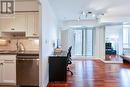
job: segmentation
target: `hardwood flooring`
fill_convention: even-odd
[[[67,75],[67,82],[59,83],[49,83],[47,87],[130,87],[130,64],[106,64],[99,60],[77,60],[73,61],[73,66],[72,64],[71,70],[72,70],[74,74],[72,77],[68,71]]]

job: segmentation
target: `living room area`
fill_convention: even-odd
[[[130,48],[129,50],[130,45],[129,47],[130,37],[129,39],[130,32],[129,27],[130,29],[130,24],[126,23],[122,23],[124,24],[115,24],[107,26],[106,25],[105,32],[105,60],[108,61],[113,61],[118,63],[122,63],[123,61],[122,57],[123,55],[128,56],[129,56],[129,52]]]
[[[75,0],[67,0],[63,1],[59,0],[49,0],[49,4],[52,12],[47,12],[49,13],[44,15],[48,16],[43,18],[47,21],[46,25],[45,23],[47,32],[45,37],[49,37],[43,41],[47,49],[43,49],[45,53],[50,45],[49,52],[52,45],[54,48],[55,46],[61,49],[61,52],[65,50],[68,50],[72,45],[72,54],[71,58],[72,60],[72,64],[70,65],[70,69],[73,73],[73,76],[69,71],[68,73],[68,68],[64,70],[67,71],[67,77],[65,82],[59,82],[55,81],[54,83],[50,82],[49,83],[47,87],[130,87],[130,78],[128,78],[130,75],[130,64],[125,64],[120,56],[129,55],[129,41],[130,41],[129,37],[130,19],[130,13],[129,8],[130,2],[128,1],[129,3],[124,2],[124,0],[112,0],[114,1],[108,0]],[[44,64],[44,60],[43,58],[43,63],[45,68],[41,68],[45,71],[47,71],[43,76],[43,84],[45,84],[46,79],[48,82],[47,74],[49,69],[48,68],[48,57],[45,62]],[[51,17],[50,13],[52,13],[54,12],[56,16],[58,20],[58,23],[55,23],[57,28],[50,26],[50,23],[54,24],[53,21],[55,19],[51,18]],[[55,42],[50,38],[52,38],[54,33],[49,33],[53,30],[51,29],[57,29],[57,37],[55,41]],[[74,56],[77,56],[78,60],[74,59]],[[54,66],[60,66],[57,62]],[[58,78],[59,74],[53,77]],[[61,75],[60,70],[56,70],[60,73]],[[47,10],[46,9],[44,13],[46,13]],[[91,60],[90,57],[87,56],[91,56]],[[43,86],[41,87],[45,87],[47,86]],[[45,34],[44,32],[43,35]],[[108,60],[107,58],[108,55]],[[52,68],[55,69],[57,68]]]
[[[100,35],[99,39],[97,36],[97,32],[99,32],[97,28],[98,27],[93,26],[89,27],[77,27],[79,28],[72,27],[68,29],[64,30],[60,30],[61,41],[59,45],[61,45],[62,48],[65,49],[70,46],[72,46],[72,59],[78,58],[83,59],[92,59],[96,58],[94,56],[98,54],[100,53],[98,53],[96,54],[97,49],[105,49],[101,51],[104,52],[105,55],[103,60],[106,62],[111,63],[123,63],[122,55],[129,55],[130,45],[130,39],[129,34],[130,36],[130,29],[129,31],[130,25],[130,24],[126,23],[112,23],[114,24],[109,24],[104,26],[103,29],[102,34],[100,31]],[[102,44],[101,47],[98,47],[98,43]],[[99,42],[99,43],[97,41],[96,43],[97,39]],[[100,43],[101,41],[102,43]],[[103,36],[105,37],[102,37]]]

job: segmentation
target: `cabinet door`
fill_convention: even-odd
[[[67,73],[66,75],[67,71],[66,73],[67,70],[66,66],[67,68],[66,64],[66,60],[67,58],[63,56],[59,57],[53,56],[55,57],[51,56],[53,57],[49,57],[49,82],[62,81],[66,81],[66,77]]]
[[[28,27],[26,36],[29,37],[38,37],[39,35],[39,18],[38,13],[29,13],[27,17],[27,22],[28,26],[27,24]]]
[[[17,14],[15,15],[14,24],[14,30],[17,31],[26,31],[27,29],[27,23],[26,14],[24,14],[20,13],[22,14]]]
[[[16,61],[14,60],[4,60],[3,68],[2,72],[3,76],[2,74],[3,78],[1,79],[3,79],[3,83],[7,83],[10,84],[8,83],[16,84]]]
[[[8,31],[9,33],[9,31],[13,32],[20,31],[26,31],[27,29],[27,23],[26,14],[22,13],[18,13],[20,14],[15,14],[15,16],[14,17],[6,18],[1,18],[0,21],[0,31]]]
[[[40,24],[39,23],[39,13],[35,13],[35,22],[34,35],[38,37],[39,37]]]
[[[27,22],[28,26],[27,32],[26,36],[29,37],[33,36],[34,32],[35,25],[33,24],[35,24],[34,20],[35,22],[35,18],[34,14],[28,14],[27,20],[28,24]]]
[[[11,30],[12,27],[13,29],[14,24],[13,20],[15,19],[13,18],[1,18],[0,21],[0,31],[7,31]]]

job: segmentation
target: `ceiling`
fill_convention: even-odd
[[[119,19],[126,18],[126,19],[130,17],[130,10],[129,12],[130,6],[130,0],[49,0],[50,6],[51,4],[53,11],[54,9],[54,12],[59,20],[63,21],[66,20],[76,20],[78,19],[80,14],[82,11],[86,12],[90,11],[97,14],[101,14],[104,13],[103,17],[102,15],[102,20],[105,19],[117,19],[115,20]]]

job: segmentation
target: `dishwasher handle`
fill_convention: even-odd
[[[38,59],[30,59],[32,58],[28,59],[29,58],[25,59],[27,58],[23,58],[19,59],[16,59],[22,61],[28,60],[32,61],[33,60],[40,60]]]
[[[5,63],[13,63],[17,61],[14,60],[4,60]]]

